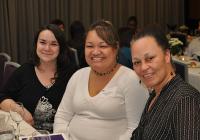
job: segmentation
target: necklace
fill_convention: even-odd
[[[112,73],[117,66],[117,63],[116,63],[113,68],[109,71],[104,73],[98,72],[95,70],[93,70],[96,75],[100,76],[104,76],[109,74]]]
[[[54,85],[55,81],[53,82],[52,83],[45,86],[46,89],[49,89]]]

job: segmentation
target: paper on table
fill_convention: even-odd
[[[51,140],[66,140],[65,135],[62,133],[56,133],[48,135],[50,136]],[[32,140],[31,138],[31,136],[26,137],[28,136],[24,136],[19,138],[21,140],[30,140],[31,139]],[[35,140],[43,140],[45,136],[35,136],[34,138],[36,139],[32,139]]]

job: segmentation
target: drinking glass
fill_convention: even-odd
[[[14,127],[10,125],[6,125],[6,128],[5,125],[3,129],[2,127],[0,130],[0,140],[14,140],[15,135],[14,134]]]
[[[51,140],[50,133],[46,130],[38,130],[32,133],[32,139],[30,140]]]
[[[4,129],[5,127],[6,126],[7,126],[9,118],[9,116],[2,114],[0,116],[0,130]]]
[[[11,118],[17,125],[16,132],[16,139],[19,140],[20,133],[20,129],[19,125],[22,120],[23,120],[24,112],[24,108],[22,103],[20,102],[16,102],[15,104],[11,104],[10,107],[10,112],[9,110]]]

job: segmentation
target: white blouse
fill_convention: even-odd
[[[120,67],[113,77],[105,87],[96,96],[92,97],[89,94],[88,88],[89,76],[91,69],[90,67],[83,68],[76,72],[71,78],[67,86],[65,93],[58,109],[55,117],[54,128],[54,132],[60,132],[64,133],[69,140],[130,140],[131,135],[133,131],[138,125],[140,118],[148,97],[148,90],[144,86],[139,83],[139,80],[134,71],[124,66],[120,66]]]

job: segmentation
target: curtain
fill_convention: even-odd
[[[156,23],[161,25],[166,30],[166,24],[175,24],[180,25],[184,24],[184,0],[0,0],[0,52],[5,52],[9,54],[12,58],[12,60],[17,62],[21,64],[27,61],[31,51],[33,48],[33,40],[34,34],[41,25],[49,23],[53,19],[58,18],[64,21],[66,29],[66,38],[69,38],[68,28],[74,20],[78,20],[82,21],[86,29],[90,24],[96,20],[101,19],[109,20],[115,25],[116,29],[122,26],[126,25],[126,22],[129,16],[136,16],[138,20],[138,26],[141,28],[149,24]]]

